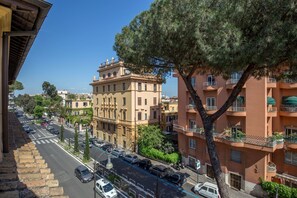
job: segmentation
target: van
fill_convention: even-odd
[[[218,198],[222,197],[220,196],[218,188],[216,184],[208,183],[210,182],[206,182],[204,183],[198,183],[194,188],[194,192],[199,194],[200,195],[201,195],[208,198]]]

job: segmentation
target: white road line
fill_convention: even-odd
[[[40,141],[37,140],[36,143],[39,144],[40,144]]]
[[[40,140],[42,144],[44,144],[46,143],[42,140]]]
[[[49,140],[53,143],[54,143],[56,142],[51,139]]]
[[[58,140],[56,139],[53,139],[57,144]]]
[[[39,135],[37,135],[39,139],[40,137],[42,136],[38,134]]]
[[[32,144],[36,144],[35,141],[31,141],[34,143]]]
[[[47,140],[43,140],[47,143],[51,143]]]

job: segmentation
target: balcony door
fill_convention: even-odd
[[[207,83],[209,86],[214,85],[215,85],[215,79],[213,75],[208,75],[207,78]]]
[[[191,119],[189,121],[189,128],[192,129],[196,129],[197,128],[196,123],[196,121]]]
[[[297,135],[297,128],[286,128],[285,131],[286,136],[293,136]]]
[[[214,97],[207,97],[206,100],[206,106],[207,110],[215,110],[216,106],[216,98]]]

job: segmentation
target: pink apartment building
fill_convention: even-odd
[[[250,78],[246,83],[233,105],[216,121],[213,127],[214,137],[216,143],[222,170],[225,174],[225,182],[233,188],[245,190],[247,192],[255,191],[255,186],[258,182],[260,177],[269,181],[276,181],[292,187],[297,187],[297,82],[290,81],[278,82],[271,78],[263,78],[259,80]],[[202,167],[199,172],[205,174],[209,177],[213,177],[213,173],[207,151],[201,120],[199,115],[183,81],[178,76],[178,122],[174,125],[174,129],[178,132],[178,138],[179,150],[182,154],[183,161],[189,166],[195,168],[196,161],[200,160]],[[192,84],[196,90],[207,110],[208,114],[212,114],[223,105],[241,75],[240,73],[233,73],[228,81],[219,76],[207,75],[197,75],[192,78]]]

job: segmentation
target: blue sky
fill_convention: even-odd
[[[153,0],[90,0],[86,1],[60,0],[47,0],[53,5],[30,51],[19,75],[17,80],[21,81],[25,88],[21,93],[37,94],[42,92],[42,82],[47,81],[55,85],[59,90],[65,89],[73,93],[82,93],[91,92],[91,86],[89,85],[94,75],[98,76],[97,70],[100,63],[112,57],[116,57],[116,53],[112,49],[114,42],[115,35],[137,15],[144,10],[148,9]],[[177,78],[169,78],[163,88],[163,93],[170,96],[177,96]]]

